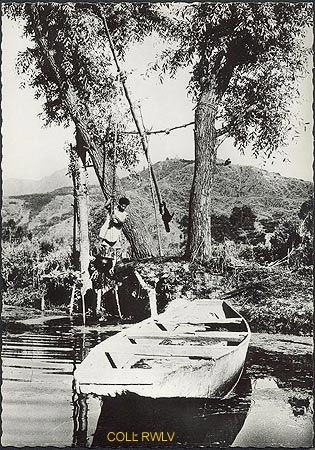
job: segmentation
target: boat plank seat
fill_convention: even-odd
[[[156,345],[130,344],[132,347],[132,351],[134,355],[139,356],[164,357],[181,357],[194,358],[213,359],[213,357],[217,357],[229,352],[230,352],[230,347],[208,345],[200,346],[166,345]],[[114,359],[115,353],[120,353],[118,349],[111,351]]]
[[[161,340],[166,338],[191,341],[195,340],[197,341],[201,339],[214,340],[222,340],[234,342],[236,341],[238,342],[242,340],[247,336],[246,332],[241,333],[237,332],[232,332],[200,331],[196,332],[179,334],[180,333],[165,332],[163,331],[159,333],[145,333],[147,334],[139,333],[127,334],[126,336],[129,340],[148,339],[159,339]]]
[[[182,321],[180,325],[201,325],[199,326],[205,325],[203,326],[212,325],[217,325],[236,324],[240,324],[244,321],[243,320],[242,318],[229,318],[225,319],[214,319],[208,320],[208,319],[202,322],[200,320],[183,322]],[[160,322],[155,321],[155,323],[164,326],[177,324],[178,323],[174,321]]]

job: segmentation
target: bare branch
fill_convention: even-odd
[[[224,126],[220,128],[221,129],[216,130],[216,136],[219,137],[227,133],[228,133],[229,129],[230,131],[230,126]]]
[[[220,147],[225,140],[229,137],[227,134],[224,134],[224,135],[217,137],[216,142],[216,150]]]
[[[146,130],[146,134],[148,135],[157,134],[169,134],[170,132],[175,130],[178,129],[184,128],[188,126],[196,124],[195,123],[194,121],[185,124],[169,128],[161,130],[157,130],[153,131],[149,130]],[[138,134],[138,132],[136,131],[123,131],[120,133],[127,134]]]
[[[163,134],[161,133],[169,134],[170,132],[175,130],[178,129],[184,128],[188,126],[196,124],[195,123],[194,121],[182,125],[173,127],[168,129],[152,131],[147,131],[147,134]]]

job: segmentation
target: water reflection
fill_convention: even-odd
[[[296,416],[293,411],[289,402],[290,393],[295,392],[299,395],[306,395],[300,391],[296,391],[279,389],[276,379],[271,377],[264,377],[253,380],[252,405],[241,432],[233,442],[233,446],[242,447],[288,447],[292,448],[301,447],[308,447],[312,445],[313,434],[312,409],[308,410],[305,415]]]
[[[244,377],[238,387],[238,391],[231,399],[218,401],[199,399],[156,399],[144,398],[134,395],[127,395],[114,398],[104,397],[101,411],[91,447],[115,447],[123,445],[125,447],[145,446],[146,444],[151,446],[172,445],[182,446],[193,445],[211,447],[225,447],[231,445],[235,438],[242,428],[250,406],[251,383],[249,378]],[[117,441],[114,435],[118,432],[117,437]]]
[[[40,446],[113,447],[118,445],[114,442],[108,443],[106,436],[109,431],[119,431],[140,433],[144,431],[176,432],[172,445],[216,447],[233,446],[250,447],[282,446],[291,447],[308,447],[312,445],[312,355],[289,355],[278,352],[267,352],[251,346],[248,356],[246,373],[233,397],[224,401],[145,399],[134,396],[122,396],[118,398],[103,398],[78,396],[72,392],[72,375],[75,365],[81,362],[91,348],[115,331],[114,327],[101,328],[88,331],[82,327],[73,327],[61,323],[57,326],[44,326],[3,335],[2,355],[3,373],[2,396],[2,446]],[[124,447],[141,445],[146,448],[146,442],[121,443]],[[167,442],[158,442],[158,446],[169,446]]]
[[[313,384],[313,358],[312,354],[298,355],[287,354],[274,351],[267,351],[251,345],[247,357],[247,371],[252,378],[273,377],[276,381],[278,387],[288,389],[299,389],[311,391]],[[272,342],[272,334],[270,339]]]
[[[74,330],[69,327],[37,327],[31,330],[3,335],[2,343],[2,446],[43,446],[52,445],[62,447],[72,444],[73,424],[73,415],[72,380],[74,365],[79,362],[97,342],[106,337],[107,333],[85,333],[80,329]]]
[[[87,435],[88,427],[88,408],[87,399],[86,395],[78,395],[75,390],[73,385],[73,441],[72,446],[77,447],[87,447],[88,443]]]

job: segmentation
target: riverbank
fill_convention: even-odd
[[[293,356],[298,355],[309,355],[313,353],[313,337],[309,336],[300,336],[280,334],[258,333],[252,333],[250,342],[250,346],[260,348],[266,351],[271,352],[275,352]]]
[[[278,334],[311,335],[313,331],[313,293],[312,272],[307,270],[303,271],[293,271],[289,267],[275,266],[263,266],[238,260],[231,263],[225,262],[224,269],[219,267],[219,261],[214,262],[211,267],[207,267],[177,259],[161,258],[142,262],[137,262],[130,265],[118,266],[117,275],[122,280],[128,273],[137,270],[151,287],[155,287],[158,308],[158,312],[163,312],[164,308],[173,300],[179,298],[192,300],[199,298],[226,299],[247,321],[252,331],[256,332]]]
[[[119,286],[118,293],[123,314],[128,320],[120,321],[117,311],[117,304],[110,291],[104,296],[100,321],[104,324],[108,324],[138,322],[149,315],[148,292],[139,285],[135,276],[135,271],[140,273],[148,287],[155,289],[158,312],[163,312],[166,306],[176,298],[180,298],[192,300],[196,298],[222,298],[230,302],[247,321],[253,332],[302,336],[311,336],[313,329],[313,311],[312,278],[310,273],[302,273],[293,272],[289,268],[277,267],[247,266],[227,267],[223,275],[210,268],[206,268],[194,263],[188,263],[180,259],[161,258],[152,260],[137,262],[132,261],[123,263],[117,266],[115,280]],[[14,291],[10,291],[5,294],[2,316],[2,322],[12,324],[25,319],[38,319],[56,315],[68,316],[68,304],[56,306],[48,303],[45,313],[34,307],[26,299],[24,305],[20,298],[16,301]],[[95,317],[88,311],[87,325],[98,323]]]
[[[38,309],[30,307],[17,306],[13,305],[8,305],[4,304],[2,310],[1,318],[3,323],[24,321],[32,319],[40,319],[49,318],[57,315],[61,315],[62,312],[65,311],[64,308],[55,308],[44,311],[41,311]]]

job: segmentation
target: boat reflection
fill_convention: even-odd
[[[251,380],[245,375],[241,379],[233,394],[230,398],[222,400],[173,398],[152,399],[129,394],[115,397],[101,397],[101,411],[99,415],[95,431],[90,429],[89,410],[88,406],[89,398],[82,395],[78,396],[75,403],[73,445],[84,447],[144,447],[179,446],[189,446],[226,447],[231,445],[242,428],[251,404]],[[94,434],[90,442],[87,435]],[[143,432],[149,433],[143,436]]]

